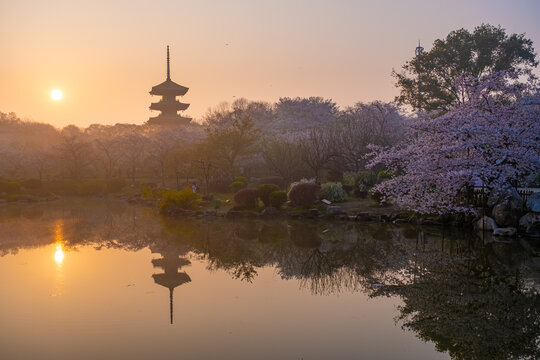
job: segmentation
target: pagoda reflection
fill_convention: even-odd
[[[183,267],[191,264],[189,260],[181,257],[180,256],[186,253],[177,248],[168,248],[162,249],[151,249],[152,253],[158,253],[163,257],[156,259],[152,259],[152,263],[155,268],[161,268],[164,272],[152,275],[154,282],[169,289],[170,311],[170,323],[173,324],[173,293],[175,288],[183,284],[191,282],[191,279],[188,274],[179,270]]]

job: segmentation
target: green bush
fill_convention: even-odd
[[[325,199],[334,202],[342,202],[347,200],[347,194],[343,188],[341,183],[337,182],[327,182],[321,186],[319,197],[321,199]]]
[[[256,208],[258,201],[258,190],[250,188],[245,188],[247,189],[242,189],[235,193],[234,198],[236,204],[245,209],[252,209]]]
[[[0,195],[1,193],[12,194],[19,194],[21,190],[21,184],[15,181],[0,180]]]
[[[382,170],[377,173],[377,180],[381,182],[384,181],[389,180],[394,177],[394,173],[392,171],[388,170]]]
[[[249,182],[249,181],[246,177],[242,176],[239,176],[234,179],[235,182],[241,182],[246,184],[246,186]]]
[[[190,188],[186,188],[179,191],[166,190],[161,193],[160,210],[162,212],[167,212],[172,208],[177,207],[182,209],[189,210],[194,209],[198,203],[199,195],[195,193]]]
[[[211,201],[211,205],[212,203],[213,208],[217,210],[218,209],[222,206],[222,204],[221,200],[217,199],[215,199]]]
[[[77,186],[77,194],[79,195],[86,196],[101,195],[105,193],[106,189],[107,186],[105,182],[100,180],[90,180],[82,183]]]
[[[153,190],[151,187],[147,186],[143,186],[140,191],[142,199],[146,201],[154,200],[154,195]]]
[[[231,191],[234,193],[238,192],[238,191],[247,187],[247,183],[242,182],[238,181],[234,181],[230,186]]]
[[[265,207],[266,207],[270,206],[270,202],[269,197],[270,193],[281,190],[279,186],[274,184],[260,184],[262,185],[258,185],[257,189],[258,191],[259,197],[262,201],[263,202]]]
[[[371,187],[376,184],[377,178],[376,174],[372,171],[366,170],[355,172],[347,172],[343,174],[343,184],[349,186],[356,187],[363,184],[367,187]]]
[[[269,200],[270,206],[277,208],[275,209],[280,209],[287,200],[287,195],[285,191],[279,190],[273,192],[269,194]]]
[[[119,192],[123,190],[127,184],[125,179],[119,178],[116,178],[108,180],[106,187],[106,189],[108,193],[114,193]]]

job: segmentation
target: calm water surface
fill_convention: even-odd
[[[466,359],[529,359],[539,358],[540,320],[540,264],[536,242],[495,243],[448,229],[386,226],[369,224],[248,220],[233,222],[220,219],[171,221],[160,217],[153,210],[116,201],[64,200],[44,205],[11,205],[0,208],[0,359]]]

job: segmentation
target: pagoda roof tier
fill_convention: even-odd
[[[184,125],[188,124],[192,119],[191,118],[183,117],[179,115],[167,115],[161,114],[157,116],[149,118],[149,119],[146,124],[153,125],[180,125],[178,124]]]
[[[154,282],[162,286],[172,289],[185,283],[191,282],[191,278],[186,273],[182,272],[181,273],[167,274],[163,273],[159,274],[154,274],[152,275]]]
[[[186,266],[191,264],[191,262],[184,258],[175,257],[177,258],[167,259],[168,258],[152,259],[151,261],[154,267],[163,267],[170,266],[181,267]]]
[[[179,111],[186,110],[189,106],[191,104],[184,103],[177,101],[160,101],[155,103],[151,103],[150,107],[148,107],[152,110],[174,110]]]
[[[150,94],[153,95],[167,95],[182,96],[186,94],[189,88],[180,85],[176,83],[169,79],[156,86],[152,87]]]

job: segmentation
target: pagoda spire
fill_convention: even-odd
[[[174,288],[170,288],[169,291],[170,289],[170,324],[173,324],[173,292]]]
[[[169,45],[167,45],[167,80],[170,80],[170,60],[169,49]]]
[[[189,103],[183,103],[176,99],[176,97],[185,95],[189,88],[180,85],[171,80],[170,69],[170,46],[167,44],[167,56],[166,61],[167,65],[165,81],[153,87],[150,92],[151,95],[156,95],[161,96],[161,100],[150,104],[150,110],[157,110],[161,112],[158,116],[149,118],[147,124],[152,125],[187,125],[191,120],[191,118],[184,117],[178,114],[178,111],[184,111],[189,107]]]

